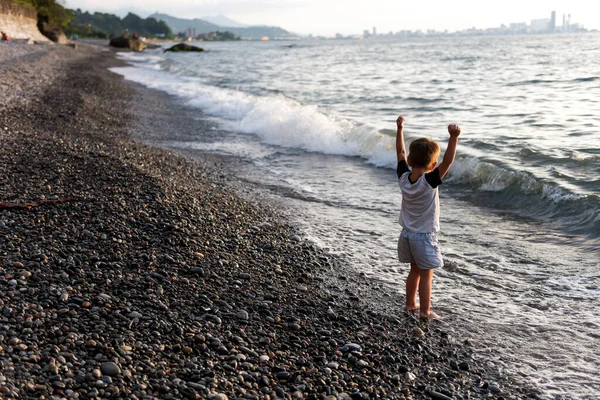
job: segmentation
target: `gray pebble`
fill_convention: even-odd
[[[119,366],[116,363],[112,362],[106,362],[101,365],[101,373],[112,377],[117,376],[121,374],[121,370]]]
[[[339,365],[339,363],[332,361],[327,364],[327,368],[328,367],[332,369],[338,369]]]

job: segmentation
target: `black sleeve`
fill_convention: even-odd
[[[429,173],[425,173],[425,178],[428,183],[434,189],[443,183],[442,182],[439,172],[439,168],[435,168],[434,170]]]
[[[397,171],[397,175],[399,179],[404,173],[405,173],[410,171],[409,167],[406,161],[407,160],[402,160],[398,162]]]

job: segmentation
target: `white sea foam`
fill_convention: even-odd
[[[212,143],[196,142],[182,141],[184,142],[172,141],[163,141],[160,146],[172,148],[197,150],[246,157],[251,157],[256,158],[267,157],[275,153],[275,149],[271,149],[256,142],[216,142]]]
[[[130,80],[153,89],[161,90],[183,99],[187,105],[199,108],[209,115],[220,117],[224,128],[236,131],[255,135],[263,142],[268,144],[320,153],[364,157],[369,163],[383,167],[395,167],[394,138],[377,132],[375,128],[327,115],[314,105],[305,105],[281,95],[265,96],[257,96],[238,91],[210,86],[202,83],[199,78],[185,77],[176,77],[166,72],[134,67],[112,68],[112,71]]]
[[[589,155],[585,155],[580,153],[574,153],[568,157],[570,158],[569,159],[576,161],[585,163],[600,160],[600,156]]]
[[[120,59],[129,63],[135,64],[137,68],[140,68],[154,70],[161,70],[161,65],[166,59],[160,55],[153,53],[142,53],[126,52],[116,53]]]
[[[542,283],[545,285],[561,291],[567,296],[578,296],[596,300],[600,299],[600,288],[597,284],[597,277],[579,276],[562,276],[558,277],[553,277]]]

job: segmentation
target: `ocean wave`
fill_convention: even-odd
[[[450,111],[460,112],[461,111],[475,111],[475,108],[469,108],[467,109],[463,108],[459,108],[448,106],[440,106],[436,107],[424,106],[418,107],[404,107],[403,110],[405,112],[413,111],[418,112],[425,112],[436,113]]]
[[[380,133],[374,127],[326,115],[316,106],[303,104],[279,94],[258,96],[238,91],[205,85],[198,78],[184,77],[176,77],[166,72],[134,67],[123,67],[110,69],[127,79],[157,90],[165,91],[182,99],[189,105],[203,110],[207,114],[221,118],[224,127],[234,131],[256,135],[263,143],[284,147],[302,149],[306,151],[319,153],[362,157],[376,166],[395,166],[394,137],[384,132]]]
[[[395,136],[390,130],[379,130],[372,126],[327,115],[318,106],[302,104],[282,95],[269,94],[260,96],[204,84],[199,78],[177,76],[167,72],[133,67],[112,68],[112,70],[130,80],[154,89],[161,90],[181,98],[187,105],[198,108],[210,115],[219,118],[224,128],[234,131],[254,135],[267,144],[319,153],[360,157],[375,167],[396,168]],[[520,210],[527,216],[538,215],[545,218],[560,219],[568,218],[564,225],[573,225],[573,229],[585,229],[595,231],[600,237],[600,221],[598,217],[600,202],[597,196],[583,196],[572,193],[549,182],[545,182],[526,172],[516,171],[474,158],[458,158],[453,165],[446,180],[448,187],[469,187],[470,191],[485,200],[485,204],[502,209]],[[429,108],[420,106],[419,110]]]
[[[442,59],[440,61],[444,62],[453,61],[468,61],[472,62],[480,60],[480,57],[474,56],[451,56],[449,57],[440,58]]]
[[[600,80],[600,77],[594,76],[595,77],[591,77],[579,78],[573,79],[574,82],[590,82],[598,80]]]
[[[525,194],[542,193],[543,185],[530,175],[524,172],[512,171],[475,158],[457,158],[453,164],[448,176],[447,181],[451,183],[471,186],[485,192],[499,192],[511,186],[518,187],[521,192]]]
[[[600,171],[600,164],[597,163],[600,161],[600,156],[596,155],[586,154],[572,150],[568,151],[565,150],[562,156],[552,155],[540,150],[529,147],[522,147],[518,153],[523,159],[530,162],[541,163],[545,163],[573,168],[590,167],[598,167],[596,171]]]
[[[443,99],[439,98],[433,98],[415,97],[409,97],[404,100],[406,101],[410,101],[418,103],[436,103],[444,101]]]
[[[592,82],[600,79],[600,77],[592,76],[593,77],[588,77],[576,78],[569,81],[554,80],[538,79],[527,80],[507,83],[506,86],[523,86],[527,85],[550,84],[557,83],[572,82],[583,83],[588,82]]]
[[[529,85],[544,84],[548,84],[555,83],[558,81],[552,80],[534,79],[532,80],[528,80],[515,82],[507,83],[506,86],[520,86]]]
[[[458,185],[465,185],[475,189],[481,192],[500,192],[510,189],[511,193],[525,196],[538,195],[541,200],[547,200],[555,203],[559,203],[571,201],[577,201],[591,197],[584,194],[574,193],[553,183],[539,179],[529,173],[517,171],[472,157],[467,158],[457,158],[449,171],[446,182]]]
[[[481,204],[501,210],[508,210],[527,217],[534,217],[551,222],[562,229],[570,232],[588,235],[592,237],[600,237],[600,196],[593,194],[585,194],[575,193],[552,182],[537,178],[529,173],[517,171],[473,158],[458,158],[454,163],[445,181],[454,186],[451,190],[461,197],[461,188],[466,187],[470,189],[463,194]]]

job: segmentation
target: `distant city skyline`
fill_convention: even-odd
[[[475,28],[479,29],[498,28],[503,24],[509,27],[511,23],[525,23],[529,26],[533,20],[550,19],[551,11],[556,11],[556,25],[561,26],[563,14],[571,14],[571,23],[579,23],[587,29],[600,29],[600,2],[574,0],[570,1],[523,1],[507,0],[495,3],[456,0],[452,2],[433,0],[424,5],[416,2],[400,6],[397,0],[373,0],[357,3],[339,0],[174,0],[165,5],[164,1],[154,0],[131,0],[125,3],[115,0],[65,0],[68,8],[79,8],[91,12],[98,11],[122,15],[133,12],[143,17],[157,11],[181,18],[199,18],[222,14],[241,23],[251,25],[261,24],[279,26],[294,33],[332,36],[339,33],[345,35],[360,34],[375,27],[378,33],[421,30],[460,31]]]

